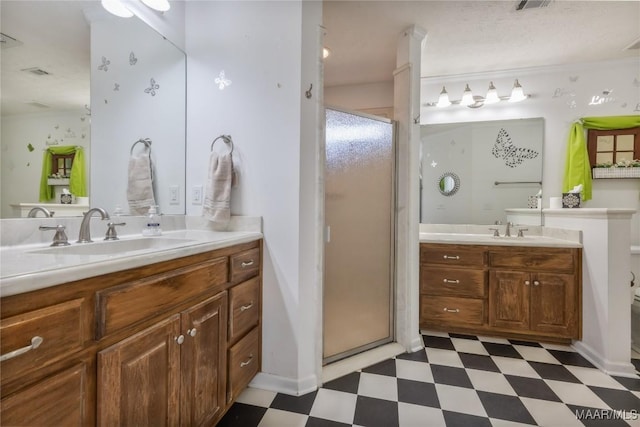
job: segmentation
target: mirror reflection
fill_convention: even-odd
[[[497,221],[507,222],[507,215],[526,216],[529,224],[541,224],[541,212],[535,203],[531,208],[531,197],[539,197],[542,184],[542,156],[544,123],[542,118],[527,119],[421,125],[421,222],[443,224],[493,224]]]
[[[147,137],[154,140],[152,159],[156,164],[153,183],[160,212],[184,214],[185,210],[185,141],[186,63],[185,54],[138,18],[118,18],[109,14],[95,1],[23,1],[3,0],[0,4],[2,35],[1,90],[2,114],[1,121],[1,189],[2,193],[0,218],[26,216],[33,206],[44,206],[56,212],[55,217],[80,215],[90,204],[114,211],[119,205],[124,213],[128,212],[127,190],[129,149],[136,140]],[[57,152],[66,147],[76,153],[82,149],[84,170],[84,194],[76,187],[70,188],[76,156]],[[103,55],[107,58],[109,70],[101,69]],[[73,202],[61,207],[61,200]],[[77,192],[70,199],[65,195]]]

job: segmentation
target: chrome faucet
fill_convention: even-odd
[[[88,243],[92,242],[90,235],[90,220],[93,214],[96,212],[100,213],[102,220],[109,219],[109,215],[104,209],[100,208],[93,208],[88,211],[84,213],[83,219],[81,223],[80,229],[79,236],[77,243]]]
[[[505,233],[504,236],[507,237],[511,237],[511,230],[510,230],[513,225],[513,223],[508,221],[506,223]]]
[[[53,216],[55,212],[53,211],[49,211],[46,207],[36,206],[31,209],[28,213],[27,217],[30,218],[35,218],[38,211],[44,212],[43,213],[46,218],[47,217],[53,217]]]

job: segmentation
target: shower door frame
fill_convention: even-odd
[[[378,347],[395,341],[395,332],[396,314],[395,305],[397,289],[396,278],[396,252],[397,224],[396,220],[397,198],[397,182],[398,152],[397,148],[398,134],[398,122],[387,118],[344,108],[325,105],[324,121],[326,127],[326,110],[332,110],[390,124],[392,128],[391,137],[391,175],[390,216],[390,231],[389,284],[389,336],[328,357],[324,357],[324,306],[326,302],[324,290],[327,276],[326,271],[327,265],[326,256],[323,256],[323,271],[322,324],[322,348],[321,353],[323,366],[333,363]],[[326,220],[326,214],[323,214],[325,235],[323,241],[323,252],[326,252],[328,227]],[[323,181],[326,182],[325,178],[327,169],[326,160],[326,153],[327,147],[325,131]],[[323,187],[323,197],[326,197],[326,183]],[[326,213],[326,201],[323,209]]]

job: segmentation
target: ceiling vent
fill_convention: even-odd
[[[517,12],[518,11],[530,9],[534,9],[546,7],[553,1],[551,0],[521,0],[516,7]]]
[[[38,67],[30,67],[32,68],[21,69],[21,71],[27,72],[40,76],[46,75],[50,75],[50,73]]]
[[[3,33],[0,33],[0,44],[2,49],[4,49],[19,46],[23,44],[23,43],[14,38]]]

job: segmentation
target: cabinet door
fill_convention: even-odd
[[[577,288],[575,276],[566,274],[553,274],[537,273],[532,277],[531,288],[531,330],[555,334],[566,337],[574,337],[577,332],[578,317]]]
[[[98,406],[97,417],[99,426],[174,426],[178,424],[179,418],[180,366],[180,346],[176,338],[180,336],[180,316],[176,314],[98,353]]]
[[[89,406],[88,378],[89,370],[86,363],[80,363],[59,372],[2,400],[0,404],[0,416],[3,425],[54,426],[81,426],[90,424],[91,410]]]
[[[530,274],[522,272],[492,270],[490,274],[489,297],[489,324],[494,327],[510,329],[520,331],[525,331],[529,329],[529,304],[531,281]]]
[[[225,402],[226,380],[227,292],[224,291],[192,307],[182,313],[182,332],[186,338],[182,347],[181,358],[182,387],[181,400],[181,411],[180,424],[186,426],[194,426],[211,425],[221,416]]]

